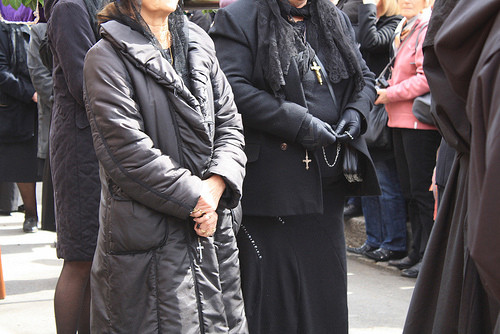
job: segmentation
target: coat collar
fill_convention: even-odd
[[[142,35],[136,31],[125,25],[116,21],[109,21],[101,24],[101,34],[103,38],[107,40],[124,56],[138,67],[148,74],[156,81],[184,99],[192,108],[199,109],[199,103],[183,82],[182,78],[175,71],[172,66],[150,42]]]

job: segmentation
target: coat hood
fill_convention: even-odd
[[[454,90],[461,96],[467,96],[472,75],[482,51],[484,43],[490,32],[490,29],[484,29],[485,22],[493,22],[497,16],[500,9],[500,1],[496,0],[485,0],[477,2],[460,1],[444,23],[440,31],[436,34],[435,43],[436,52],[439,57],[444,57],[447,59],[455,59],[455,61],[447,63],[443,63],[442,65]],[[457,54],[461,55],[461,59],[456,59]]]

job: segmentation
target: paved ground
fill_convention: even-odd
[[[23,233],[22,228],[23,214],[15,213],[9,217],[0,216],[0,241],[2,266],[7,295],[5,299],[0,301],[0,334],[55,334],[53,303],[54,290],[63,262],[57,259],[54,246],[55,233],[42,231],[32,234]],[[349,255],[348,261],[349,320],[351,334],[392,334],[401,333],[415,280],[400,277],[398,271],[384,264],[376,264],[372,261],[356,255]]]
[[[0,217],[0,236],[1,258],[7,298],[0,301],[0,334],[51,334],[55,333],[53,302],[54,289],[60,272],[62,261],[57,259],[54,246],[55,236],[53,232],[42,231],[32,234],[27,234],[22,231],[23,214],[15,213],[10,217]]]
[[[348,288],[349,322],[350,334],[401,334],[412,293],[415,285],[415,279],[404,278],[399,275],[399,270],[395,269],[390,269],[386,265],[376,264],[373,261],[356,256],[349,255],[348,258]]]

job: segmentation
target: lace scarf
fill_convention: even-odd
[[[265,77],[271,88],[276,96],[282,96],[282,86],[286,85],[284,79],[288,72],[292,59],[300,59],[307,62],[311,55],[308,44],[299,29],[294,28],[292,16],[297,15],[303,16],[309,31],[307,32],[308,42],[328,60],[324,65],[330,81],[338,84],[341,80],[352,78],[355,83],[355,90],[359,93],[363,88],[365,83],[361,67],[357,55],[355,42],[350,38],[348,28],[341,16],[339,10],[328,0],[309,0],[308,4],[300,9],[294,8],[285,0],[257,0],[258,12],[258,47]],[[299,64],[299,72],[303,72],[303,68],[310,65],[306,64]]]

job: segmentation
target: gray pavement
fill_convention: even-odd
[[[8,217],[0,216],[0,237],[1,259],[6,290],[6,298],[0,301],[0,334],[51,334],[56,333],[53,308],[53,295],[62,264],[62,260],[57,259],[54,244],[56,237],[54,232],[40,231],[33,234],[22,233],[22,225],[24,214],[14,213]],[[348,291],[350,334],[401,334],[415,280],[399,277],[399,271],[384,264],[376,264],[372,261],[356,255],[348,255]],[[39,194],[41,186],[37,185]]]
[[[56,332],[55,327],[53,307],[53,295],[62,264],[62,260],[57,259],[54,244],[56,236],[54,232],[43,231],[27,234],[22,231],[22,223],[24,219],[24,214],[14,213],[9,217],[0,217],[0,236],[1,258],[6,291],[6,298],[0,301],[0,334],[51,334]]]

